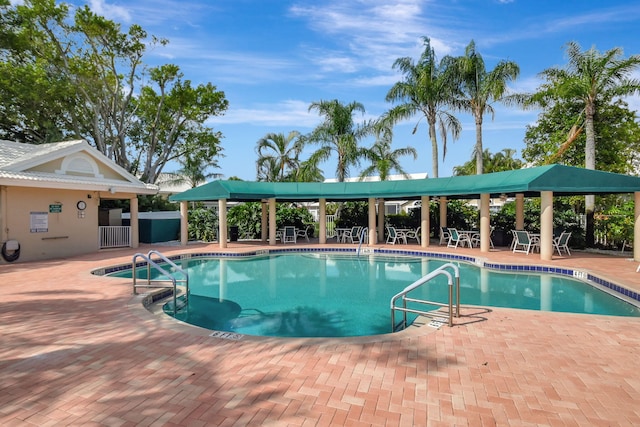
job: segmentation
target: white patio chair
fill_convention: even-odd
[[[420,237],[421,227],[419,227],[415,230],[410,230],[404,233],[405,235],[405,240],[411,239],[415,239],[417,242],[417,244],[420,244]]]
[[[450,236],[447,245],[449,247],[457,248],[460,243],[463,247],[466,243],[468,247],[472,247],[471,239],[468,234],[464,233],[460,233],[454,228],[450,228],[448,229]]]
[[[305,238],[308,243],[309,241],[309,234],[308,236],[309,231],[313,229],[313,226],[309,225],[304,229],[298,229],[296,233],[296,237],[301,237]]]
[[[387,229],[387,238],[386,243],[389,244],[395,244],[399,240],[406,244],[407,243],[405,234],[404,233],[400,233],[394,228],[396,227],[386,227]]]
[[[359,234],[362,228],[361,226],[354,226],[350,229],[352,230],[345,231],[342,237],[343,242],[358,243],[359,239]]]
[[[294,226],[285,226],[284,229],[283,243],[297,243],[297,240],[296,231]]]
[[[512,250],[515,254],[515,252],[519,252],[528,254],[537,247],[539,248],[539,241],[533,239],[527,231],[521,230],[513,230],[514,238],[513,248]]]
[[[553,243],[555,250],[557,250],[560,256],[561,254],[562,256],[562,250],[566,251],[566,254],[570,256],[571,254],[568,246],[568,242],[571,236],[571,232],[562,232],[560,236],[556,238],[553,239]]]
[[[447,244],[449,244],[448,243],[450,236],[449,229],[446,227],[440,227],[440,238],[439,243],[440,245]]]

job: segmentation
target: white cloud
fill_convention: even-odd
[[[223,116],[212,118],[210,123],[214,124],[248,124],[258,126],[289,126],[292,128],[313,128],[319,123],[320,119],[316,112],[308,112],[309,102],[298,100],[286,100],[275,104],[264,104],[258,105],[253,108],[241,108],[230,110]]]
[[[105,0],[89,0],[89,5],[91,10],[96,14],[115,21],[123,21],[129,23],[132,21],[130,12],[127,8],[111,4],[107,4]]]

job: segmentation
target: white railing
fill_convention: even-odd
[[[131,226],[98,226],[99,236],[99,249],[129,247],[131,246]]]
[[[328,215],[330,214],[326,215],[326,236],[327,238],[331,238],[336,236],[335,227],[336,229],[335,218],[336,220],[336,215]]]

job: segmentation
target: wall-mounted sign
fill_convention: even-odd
[[[50,204],[49,207],[49,213],[61,213],[62,211],[62,204]]]
[[[48,212],[30,212],[30,232],[35,233],[48,232]]]

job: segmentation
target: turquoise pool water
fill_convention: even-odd
[[[188,271],[190,278],[190,297],[187,305],[174,316],[178,319],[205,328],[251,335],[301,337],[337,337],[371,335],[391,332],[389,304],[391,297],[416,280],[449,261],[406,256],[366,255],[357,256],[328,253],[295,253],[259,257],[215,258],[201,258],[181,261],[181,266]],[[461,304],[562,312],[589,313],[622,316],[640,316],[639,308],[581,281],[549,274],[496,272],[465,263],[459,263],[461,282]],[[445,277],[440,277],[412,293],[411,297],[447,303],[448,291]],[[164,306],[167,314],[172,315],[172,302]],[[146,268],[138,270],[139,278],[146,278]],[[116,274],[131,277],[131,271]]]

